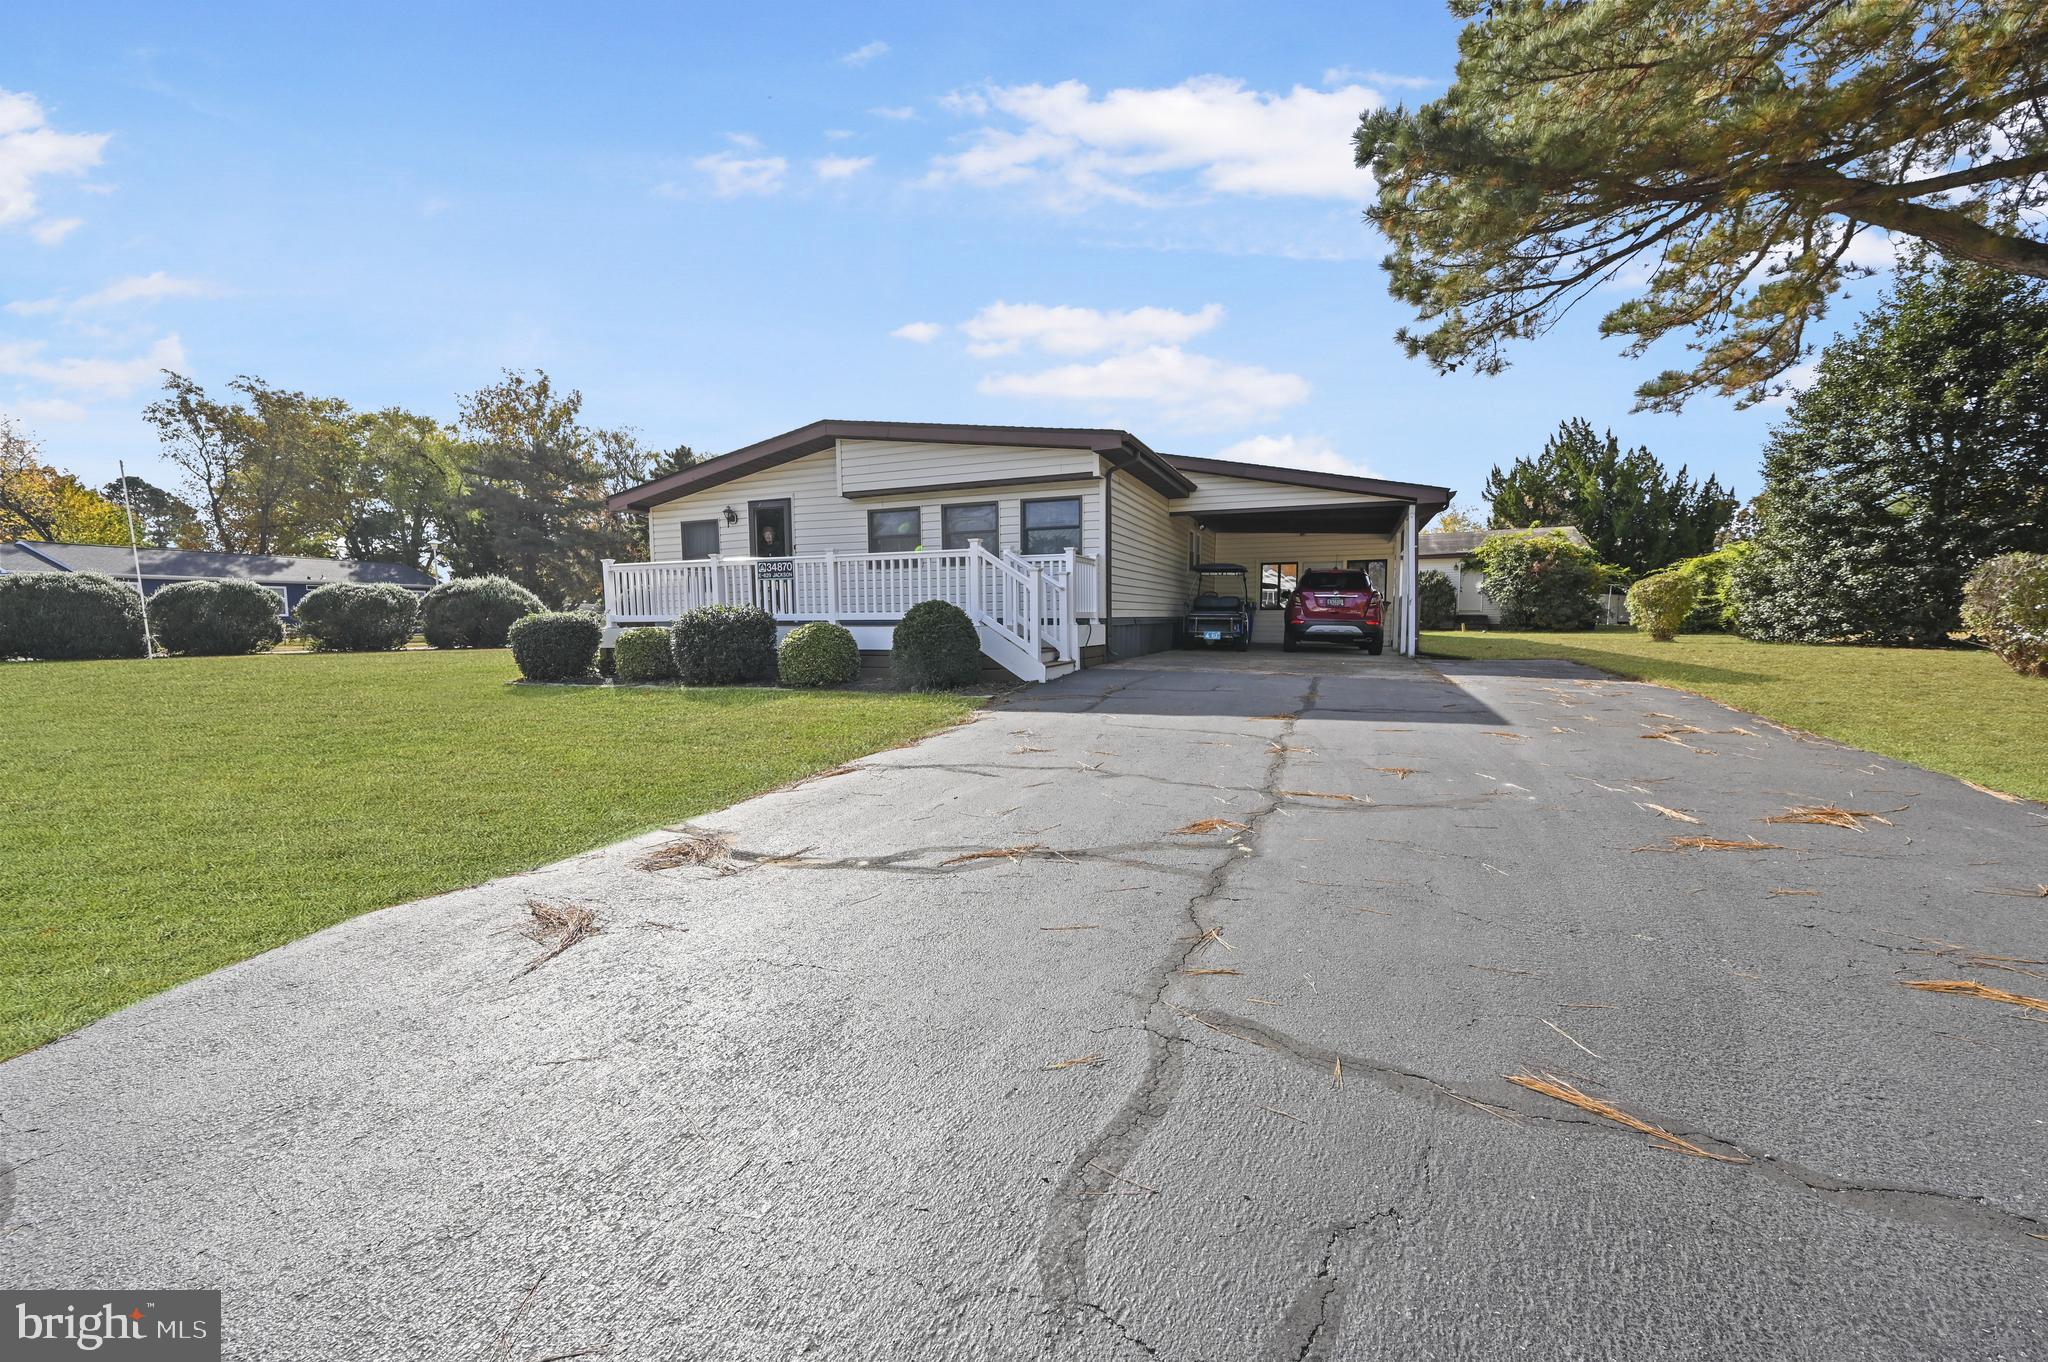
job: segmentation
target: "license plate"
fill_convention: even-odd
[[[1202,638],[1206,641],[1220,641],[1222,634],[1218,631],[1203,631]]]

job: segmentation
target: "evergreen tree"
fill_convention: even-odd
[[[2002,271],[1923,258],[1908,266],[1859,330],[1826,348],[1813,386],[1799,397],[1766,453],[1762,524],[1736,578],[1740,630],[1759,639],[1935,644],[1959,627],[1963,583],[1975,565],[2004,552],[2048,550],[2048,286]]]
[[[1692,483],[1686,466],[1671,475],[1646,447],[1623,451],[1612,431],[1597,437],[1590,423],[1575,418],[1564,422],[1535,459],[1520,458],[1507,471],[1495,466],[1485,485],[1494,527],[1574,526],[1584,534],[1601,561],[1640,575],[1712,549],[1717,534],[1735,513],[1736,501],[1711,475],[1701,484]]]

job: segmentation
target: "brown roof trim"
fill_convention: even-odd
[[[1163,455],[1165,460],[1179,470],[1384,497],[1417,502],[1419,508],[1447,506],[1454,496],[1452,489],[1433,485],[1417,484],[1197,456]]]
[[[1100,480],[1100,475],[1092,472],[1063,472],[1043,475],[981,479],[864,490],[845,490],[841,496],[851,500],[863,500],[976,491],[991,488],[1091,482]]]
[[[918,441],[922,442],[1086,449],[1097,453],[1170,497],[1187,495],[1194,487],[1175,467],[1127,432],[1113,429],[974,425],[934,423],[824,420],[761,441],[611,496],[607,504],[612,511],[640,510],[828,449],[841,439]]]

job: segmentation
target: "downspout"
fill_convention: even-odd
[[[1101,608],[1104,625],[1104,656],[1113,659],[1116,655],[1113,646],[1113,570],[1112,485],[1115,465],[1104,458],[1102,498],[1102,549],[1099,570],[1102,594]]]

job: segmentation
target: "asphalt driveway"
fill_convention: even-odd
[[[1025,691],[955,731],[700,820],[706,864],[641,868],[672,831],[460,893],[367,916],[167,993],[0,1068],[2,1277],[18,1286],[221,1287],[232,1356],[251,1358],[1907,1358],[2048,1357],[2048,1026],[2036,1011],[1901,983],[1954,977],[2048,995],[2048,811],[1769,725],[1698,698],[1546,663],[1444,665],[1308,652],[1140,659]],[[1687,1143],[1691,1154],[1508,1080],[1550,1074]],[[599,930],[552,955],[526,935],[533,903],[594,910]],[[1849,827],[1760,821],[1804,804],[1872,812]],[[1751,850],[1681,850],[1688,835],[1770,844]]]

